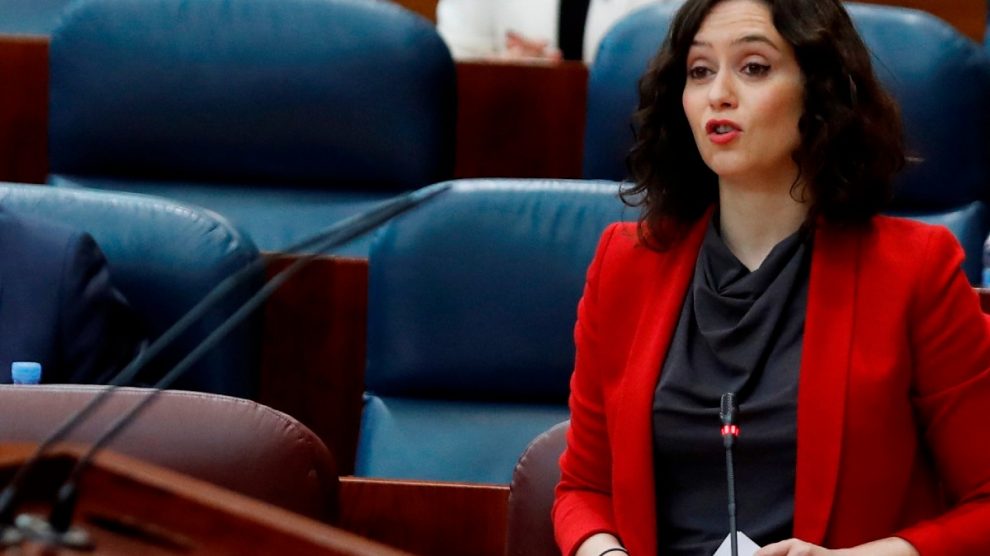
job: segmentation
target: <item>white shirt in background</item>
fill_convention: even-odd
[[[506,34],[511,31],[533,40],[544,41],[554,50],[558,42],[558,25],[560,0],[439,0],[437,7],[437,28],[456,59],[488,58],[506,55]],[[679,0],[590,0],[583,44],[583,58],[586,63],[592,63],[600,42],[611,26],[629,12],[649,2]]]

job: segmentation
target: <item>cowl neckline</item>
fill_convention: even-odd
[[[702,244],[692,286],[692,301],[699,332],[723,368],[729,375],[748,383],[757,377],[748,376],[755,370],[763,368],[791,299],[806,277],[812,235],[805,226],[776,244],[761,265],[751,271],[732,254],[718,231],[717,218],[713,218]]]

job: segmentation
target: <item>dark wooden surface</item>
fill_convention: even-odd
[[[332,451],[341,474],[352,474],[360,419],[365,353],[368,266],[366,260],[323,257],[317,259],[290,280],[271,297],[265,306],[259,402],[293,415],[315,432]],[[269,278],[295,260],[295,255],[268,255],[267,273]]]
[[[907,7],[927,11],[943,19],[951,24],[964,34],[979,43],[983,42],[987,21],[987,2],[983,0],[856,0],[868,3]]]
[[[580,176],[584,135],[588,69],[580,62],[537,64],[501,62],[459,62],[457,66],[458,98],[457,148],[455,173],[457,177],[534,177],[575,178]]]
[[[94,539],[95,554],[260,554],[401,556],[401,552],[296,514],[156,466],[105,451],[83,476],[74,523],[85,528]],[[72,448],[58,448],[36,471],[26,490],[26,509],[46,514],[51,496],[80,450]],[[1,445],[0,450],[0,479],[5,485],[15,470],[34,449],[32,445]],[[34,543],[29,543],[20,554],[80,554],[65,550],[46,550]]]
[[[985,0],[856,0],[870,3],[910,7],[927,11],[934,14],[951,23],[962,32],[978,42],[982,42],[984,36],[987,8]],[[437,0],[393,0],[400,4],[435,21],[435,16]]]
[[[47,174],[48,78],[48,40],[44,37],[14,36],[0,36],[0,181],[8,181],[28,183],[43,183]]]
[[[419,14],[434,23],[436,22],[436,7],[439,0],[392,0],[396,3],[414,12]]]
[[[341,516],[340,527],[365,537],[415,554],[455,556],[504,556],[509,486],[341,477]]]

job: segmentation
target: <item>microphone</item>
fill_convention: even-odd
[[[77,496],[75,484],[96,453],[119,433],[153,401],[160,390],[169,386],[262,304],[279,287],[323,252],[343,244],[381,225],[395,217],[449,190],[453,184],[447,182],[400,195],[385,201],[366,211],[343,220],[310,237],[285,248],[286,252],[311,251],[278,273],[221,324],[159,381],[145,398],[116,420],[106,432],[97,439],[72,470],[69,478],[60,490],[48,524],[60,540],[73,531],[68,530]],[[63,438],[100,406],[117,387],[130,381],[156,356],[181,335],[199,318],[234,289],[263,268],[264,261],[259,258],[224,280],[113,378],[107,386],[78,411],[71,415],[40,443],[32,456],[17,472],[11,482],[0,494],[0,523],[10,523],[17,504],[21,486],[46,450]]]
[[[739,415],[739,406],[734,392],[722,394],[719,414],[722,425],[721,432],[726,453],[726,461],[728,492],[728,506],[731,556],[738,556],[738,548],[736,514],[735,487],[733,455],[732,449],[735,439],[740,435],[740,430],[736,422]]]

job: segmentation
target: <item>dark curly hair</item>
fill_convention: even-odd
[[[892,178],[905,164],[904,139],[898,106],[874,76],[869,53],[839,0],[760,0],[769,7],[777,31],[792,46],[804,78],[804,111],[799,121],[800,145],[793,155],[810,200],[809,221],[821,216],[831,223],[863,224],[880,211],[892,197]],[[712,8],[722,0],[688,0],[676,15],[662,47],[639,82],[640,102],[634,117],[636,141],[626,160],[633,183],[622,191],[622,198],[628,205],[642,207],[639,230],[640,239],[650,248],[663,249],[682,235],[717,199],[718,177],[706,166],[699,153],[682,106],[682,93],[686,82],[687,56],[697,31]]]

